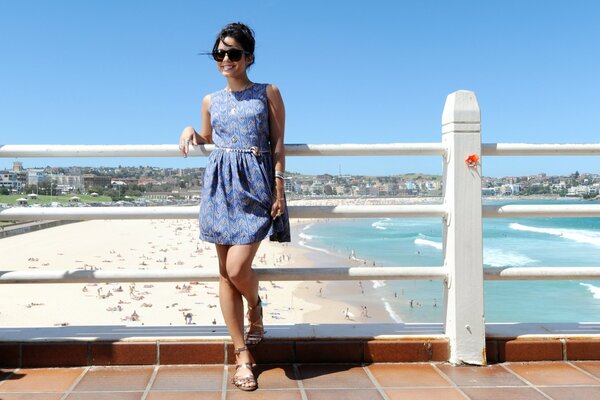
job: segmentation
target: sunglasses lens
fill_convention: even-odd
[[[215,61],[222,62],[227,54],[229,60],[236,62],[240,60],[243,54],[243,50],[236,49],[222,50],[220,49],[212,53],[212,55]]]
[[[235,49],[232,49],[228,50],[228,56],[231,61],[238,61],[241,59],[242,55],[243,54],[241,50]]]
[[[214,60],[219,62],[223,61],[226,54],[227,53],[223,50],[218,50],[214,52],[213,51],[212,57],[213,55]]]

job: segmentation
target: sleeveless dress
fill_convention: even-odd
[[[222,90],[211,94],[209,110],[213,132],[212,136],[215,149],[209,156],[204,174],[200,208],[200,240],[225,245],[248,244],[260,241],[269,236],[271,241],[290,242],[289,216],[286,209],[283,215],[273,220],[270,214],[276,193],[275,189],[274,166],[270,143],[269,114],[267,95],[267,84],[255,84],[242,91],[232,91]]]

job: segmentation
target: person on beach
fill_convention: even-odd
[[[232,381],[235,386],[244,391],[256,390],[258,385],[252,370],[254,360],[249,348],[263,341],[264,333],[262,303],[258,293],[258,277],[251,265],[262,240],[269,235],[271,241],[290,242],[290,231],[284,189],[285,154],[284,139],[285,109],[279,89],[275,85],[251,82],[246,71],[255,61],[255,33],[244,23],[230,23],[220,31],[209,54],[215,61],[218,70],[226,80],[226,88],[203,97],[201,112],[201,129],[197,133],[193,127],[186,127],[180,135],[179,147],[185,158],[189,153],[189,145],[214,144],[215,148],[209,156],[204,174],[200,210],[200,239],[215,244],[218,257],[220,274],[219,295],[222,313],[234,346],[237,366]],[[243,297],[248,304],[248,328],[244,334],[244,314]]]

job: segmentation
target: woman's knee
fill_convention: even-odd
[[[220,274],[232,284],[239,288],[246,285],[254,279],[254,272],[252,269],[252,261],[260,242],[250,245],[233,246],[224,251],[223,251],[220,257]]]
[[[251,266],[242,265],[238,264],[234,264],[232,265],[227,265],[227,277],[230,282],[236,286],[242,285],[248,281],[251,277]]]

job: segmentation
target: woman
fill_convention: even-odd
[[[227,82],[225,89],[205,96],[202,103],[202,123],[200,133],[187,126],[181,134],[179,146],[184,156],[188,156],[189,144],[215,144],[215,150],[210,154],[204,175],[200,212],[200,239],[215,243],[219,261],[220,279],[219,288],[222,313],[235,349],[237,368],[232,380],[233,384],[241,390],[255,390],[258,386],[252,370],[254,360],[248,346],[258,344],[264,337],[261,300],[258,294],[258,277],[251,264],[261,242],[265,237],[282,242],[290,242],[289,225],[284,192],[285,155],[284,140],[285,108],[279,90],[275,85],[254,83],[248,78],[247,69],[255,62],[254,53],[255,43],[253,31],[243,23],[233,23],[224,27],[217,37],[211,53],[220,72]],[[247,318],[250,325],[244,335],[244,311],[242,296],[248,304]]]

